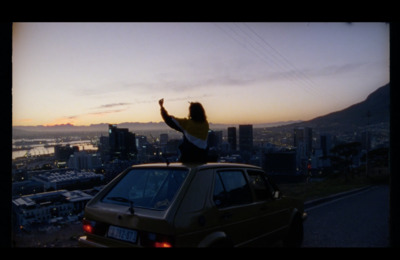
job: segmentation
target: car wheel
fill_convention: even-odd
[[[291,224],[287,235],[283,242],[283,246],[286,247],[301,247],[303,240],[303,223],[301,218],[297,215],[296,215]]]

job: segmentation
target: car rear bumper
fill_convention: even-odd
[[[139,245],[135,244],[127,243],[123,241],[105,238],[106,237],[87,235],[83,235],[78,238],[78,243],[80,247],[110,248],[119,247],[142,247]]]
[[[83,236],[79,237],[78,241],[80,246],[85,247],[106,247],[106,246],[89,240],[88,241],[87,236]]]

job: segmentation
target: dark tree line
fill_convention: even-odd
[[[344,175],[346,181],[351,177],[353,177],[355,172],[352,166],[354,157],[358,156],[361,152],[362,146],[360,142],[351,142],[337,145],[331,149],[331,156],[329,156],[333,168],[336,169]],[[389,148],[379,148],[367,152],[367,153],[361,156],[360,161],[369,164],[366,166],[372,168],[375,167],[388,167],[389,155]]]

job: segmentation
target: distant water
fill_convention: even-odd
[[[15,139],[13,142],[12,159],[14,159],[30,155],[31,156],[47,155],[54,154],[54,145],[63,145],[78,146],[80,151],[85,150],[98,150],[97,145],[92,144],[90,140],[83,140],[73,141],[58,143],[53,139],[42,139],[22,140]]]

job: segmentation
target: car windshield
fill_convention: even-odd
[[[150,209],[163,210],[167,209],[188,174],[188,169],[160,168],[143,168],[141,169],[133,169],[129,172],[103,197],[102,201],[108,203],[118,204]]]

